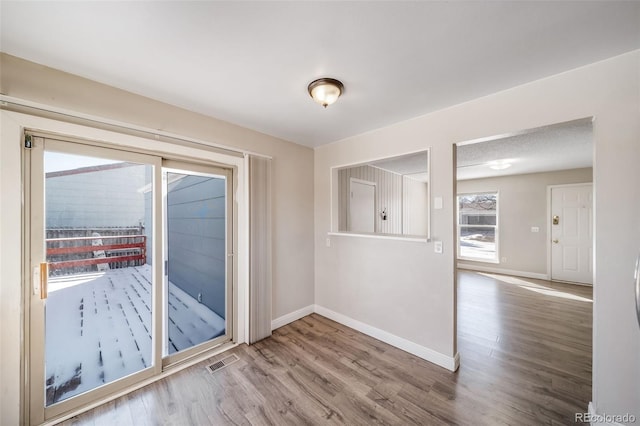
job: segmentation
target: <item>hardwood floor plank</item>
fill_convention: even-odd
[[[206,366],[230,354],[224,353],[67,421],[63,425],[358,425],[561,425],[574,424],[574,413],[586,411],[591,397],[592,288],[460,270],[458,293],[458,349],[461,355],[461,368],[454,373],[316,314],[310,315],[274,331],[273,336],[251,346],[241,345],[229,351],[240,357],[238,361],[212,374],[206,370]]]

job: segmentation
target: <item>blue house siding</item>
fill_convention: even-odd
[[[106,228],[140,226],[144,224],[145,196],[141,191],[150,180],[151,166],[123,163],[119,167],[106,169],[94,168],[79,169],[68,173],[46,173],[46,225],[47,229],[62,228]]]
[[[167,201],[168,239],[168,258],[169,280],[222,317],[226,318],[225,277],[226,256],[225,233],[226,225],[225,180],[218,178],[186,176],[172,182],[172,178],[180,175],[170,173]]]

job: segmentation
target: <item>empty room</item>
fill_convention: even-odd
[[[581,424],[634,425],[640,418],[640,3],[624,1],[491,2],[407,1],[156,1],[0,1],[0,425],[114,425],[338,424],[498,425]]]

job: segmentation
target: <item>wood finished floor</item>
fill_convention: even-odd
[[[461,271],[459,275],[458,308],[458,349],[461,355],[461,368],[453,373],[318,315],[313,314],[275,331],[272,337],[252,346],[242,345],[67,421],[63,425],[264,425],[338,424],[359,425],[382,424],[463,425],[564,425],[573,423],[575,412],[585,412],[591,397],[591,288],[543,281]],[[207,373],[205,366],[234,352],[241,359],[214,374]]]

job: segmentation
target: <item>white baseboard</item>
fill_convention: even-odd
[[[522,271],[512,270],[493,267],[473,264],[469,264],[461,262],[457,262],[457,268],[461,269],[470,270],[500,274],[528,278],[545,280],[549,280],[549,276],[547,274],[539,273],[534,273]]]
[[[326,317],[332,320],[396,347],[451,371],[456,371],[459,366],[459,355],[457,352],[453,358],[390,333],[328,309],[319,305],[315,305],[315,313]]]
[[[314,305],[309,305],[295,311],[272,320],[271,328],[274,330],[297,320],[313,313],[314,313]]]
[[[590,419],[590,425],[595,426],[593,425],[618,426],[624,426],[624,424],[616,421],[619,420],[625,422],[634,423],[638,420],[635,416],[627,414],[625,415],[611,415],[599,413],[596,410],[594,402],[589,402],[588,408],[588,412]]]

